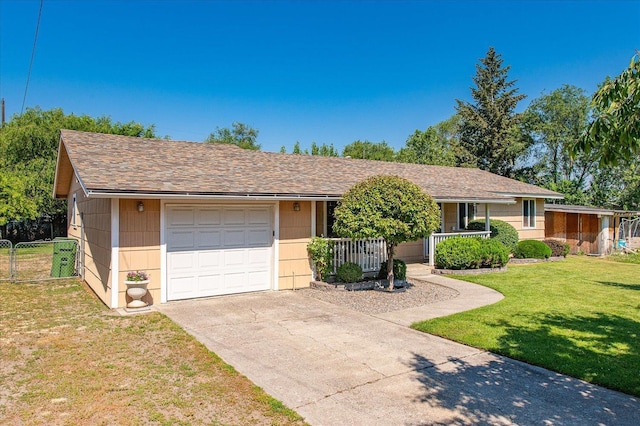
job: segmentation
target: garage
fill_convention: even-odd
[[[246,206],[208,205],[167,205],[165,211],[167,258],[167,300],[176,300],[266,290],[271,289],[272,275],[273,239],[272,208],[268,206]]]

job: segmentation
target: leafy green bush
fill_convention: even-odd
[[[566,257],[570,250],[570,245],[564,242],[554,239],[546,239],[542,241],[551,249],[551,256],[558,257],[563,256],[561,257]]]
[[[314,236],[307,246],[307,249],[316,273],[316,279],[321,280],[325,279],[331,273],[332,265],[332,256],[333,244],[331,240],[322,237]]]
[[[437,268],[444,269],[452,269],[456,270],[465,269],[476,269],[480,267],[481,261],[481,238],[452,237],[441,242],[436,246],[435,257],[435,261]]]
[[[336,280],[339,282],[348,283],[352,283],[356,282],[361,281],[363,277],[363,273],[362,268],[358,265],[354,263],[350,262],[346,262],[337,269],[336,276]]]
[[[533,240],[524,240],[517,243],[516,249],[514,253],[514,257],[519,258],[524,258],[545,259],[551,257],[551,249],[548,245],[541,241]]]
[[[481,239],[480,243],[481,267],[494,268],[501,267],[507,264],[509,260],[509,249],[497,239]]]
[[[403,260],[399,259],[393,259],[393,270],[394,278],[398,280],[406,280],[406,273],[407,269],[406,264]],[[379,279],[387,279],[387,261],[382,262],[380,270],[378,274]]]
[[[490,219],[490,226],[491,234],[490,238],[494,238],[501,242],[509,249],[510,253],[513,253],[518,242],[519,238],[517,230],[513,226],[506,222],[495,219]],[[481,231],[485,230],[485,220],[474,220],[469,223],[466,230]]]

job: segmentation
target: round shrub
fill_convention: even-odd
[[[570,245],[564,242],[554,239],[546,239],[542,241],[551,249],[551,256],[556,257],[566,257],[570,250]]]
[[[435,261],[437,268],[444,269],[452,269],[456,270],[465,269],[478,269],[481,263],[481,238],[476,238],[454,237],[445,240],[439,243],[436,248],[435,255]]]
[[[495,219],[490,219],[490,229],[491,233],[490,238],[494,239],[494,238],[501,242],[508,248],[510,253],[513,253],[518,242],[519,238],[517,230],[513,226],[506,222]],[[466,230],[481,231],[485,230],[485,220],[474,220],[469,223]]]
[[[509,257],[509,249],[502,243],[496,239],[481,239],[480,249],[481,259],[481,267],[494,268],[501,267],[507,264]]]
[[[362,280],[363,276],[363,272],[362,268],[358,265],[354,263],[350,262],[346,262],[337,269],[336,276],[336,280],[339,282],[348,283],[352,283],[357,282]]]
[[[399,259],[394,259],[393,264],[393,270],[394,278],[398,280],[406,280],[406,273],[407,269],[406,264],[403,260]],[[378,279],[387,279],[387,261],[382,262],[380,270],[378,274]]]
[[[551,248],[542,241],[532,240],[524,240],[517,243],[516,249],[514,253],[514,257],[519,258],[526,258],[545,259],[551,257]]]

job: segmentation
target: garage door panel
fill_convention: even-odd
[[[175,253],[171,253],[168,257],[168,268],[172,271],[178,272],[185,271],[192,271],[197,269],[197,264],[196,254],[192,252],[179,252]]]
[[[272,276],[272,246],[273,242],[272,219],[272,209],[265,207],[257,207],[197,206],[168,206],[166,211],[167,265],[167,294],[169,300],[174,300],[264,290],[271,288]]]
[[[201,229],[197,231],[197,244],[196,248],[199,250],[216,249],[222,248],[222,232],[218,229]]]
[[[247,263],[252,267],[259,267],[261,266],[267,268],[270,262],[270,251],[267,247],[263,249],[255,249],[247,251]]]
[[[167,250],[169,251],[192,250],[196,248],[196,232],[192,230],[173,230],[168,233],[168,239]]]
[[[232,208],[228,208],[224,210],[224,225],[246,225],[246,217],[245,219],[246,209],[237,208],[239,209]]]
[[[262,247],[271,246],[272,235],[269,229],[250,229],[246,231],[246,243],[248,247]]]
[[[225,270],[231,268],[237,268],[244,267],[247,262],[246,255],[246,251],[243,249],[238,249],[234,250],[226,250],[224,253],[224,266]]]
[[[249,209],[247,217],[247,224],[252,225],[270,225],[271,222],[270,211],[266,209]]]
[[[198,278],[192,275],[187,276],[176,276],[172,277],[169,298],[173,300],[184,298],[196,297],[193,294],[197,294]]]
[[[195,225],[195,213],[193,209],[189,208],[173,208],[171,214],[168,219],[168,226],[191,226]]]
[[[245,247],[246,243],[246,231],[243,229],[231,229],[227,230],[224,230],[224,243],[223,241],[224,248],[228,248]]]
[[[197,253],[198,259],[198,269],[206,271],[206,270],[217,269],[224,265],[222,260],[223,254],[219,251],[203,251]]]
[[[220,208],[200,208],[197,212],[197,224],[207,226],[218,226],[222,224],[222,213]]]
[[[211,274],[206,274],[198,276],[198,286],[197,293],[192,297],[212,296],[222,294],[223,284],[222,275],[218,273],[213,273]]]

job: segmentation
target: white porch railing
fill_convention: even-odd
[[[430,235],[430,237],[424,240],[424,257],[429,259],[429,265],[434,267],[435,261],[435,249],[439,243],[449,238],[461,236],[460,237],[470,238],[474,237],[489,238],[492,231],[462,231],[464,232],[448,233],[434,233]]]
[[[383,238],[375,238],[354,240],[343,238],[331,238],[330,240],[334,243],[333,250],[333,274],[335,274],[340,266],[346,262],[352,262],[358,264],[362,269],[364,273],[378,272],[381,266],[381,263],[387,260],[386,244]]]

